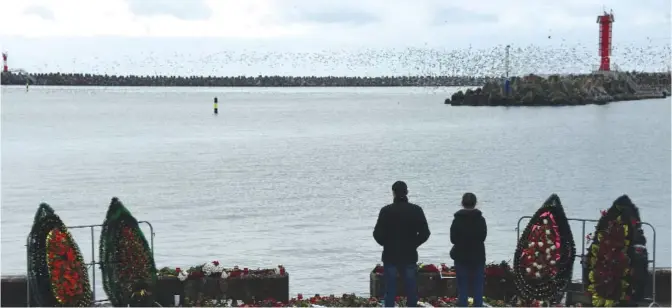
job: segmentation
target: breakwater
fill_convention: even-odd
[[[532,75],[489,81],[481,87],[464,92],[460,91],[445,100],[445,104],[457,106],[559,106],[597,104],[605,104],[610,102],[657,98],[664,98],[670,95],[671,82],[670,73],[600,72],[595,74],[562,76],[558,75],[542,76]]]
[[[51,86],[128,86],[161,87],[165,86],[176,87],[427,87],[450,86],[479,86],[495,79],[491,77],[450,76],[390,76],[368,77],[322,76],[228,76],[157,76],[78,74],[44,73],[30,74],[32,80],[28,80],[31,84]],[[9,72],[1,75],[1,85],[25,85],[27,81],[26,76]]]

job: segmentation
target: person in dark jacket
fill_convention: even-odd
[[[487,235],[487,228],[486,221],[481,211],[475,208],[477,201],[476,196],[472,193],[464,193],[462,200],[462,209],[456,212],[450,229],[450,238],[453,246],[450,252],[450,256],[454,261],[456,272],[458,288],[458,306],[462,307],[466,307],[470,286],[473,292],[473,307],[483,307],[483,301],[484,276],[485,258],[485,247],[484,242]]]
[[[428,240],[430,233],[424,212],[420,206],[410,203],[408,199],[408,187],[403,181],[397,181],[392,186],[394,202],[381,208],[373,233],[373,237],[379,245],[383,246],[382,260],[384,268],[384,276],[386,289],[385,300],[385,307],[395,307],[397,272],[403,277],[407,296],[407,307],[416,307],[418,299],[416,281],[418,256],[417,249]]]

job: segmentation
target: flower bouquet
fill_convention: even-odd
[[[633,305],[633,296],[642,297],[643,290],[648,276],[648,257],[644,248],[646,241],[642,232],[639,213],[636,207],[626,195],[616,199],[610,209],[602,212],[602,216],[597,224],[595,234],[590,238],[592,242],[588,249],[584,266],[588,281],[587,290],[591,296],[593,306]]]
[[[213,261],[188,268],[171,268],[165,267],[159,270],[160,283],[167,288],[173,289],[171,294],[180,294],[183,298],[182,305],[203,305],[208,301],[213,300],[219,303],[228,300],[241,300],[247,303],[253,302],[260,298],[275,298],[283,302],[289,301],[289,285],[288,274],[284,266],[280,265],[276,268],[266,269],[252,269],[235,266],[231,268],[226,268],[217,261]],[[170,298],[160,302],[164,306],[171,303]],[[172,279],[176,279],[179,283]]]
[[[515,284],[513,283],[514,279],[514,273],[512,268],[506,260],[499,263],[491,262],[485,266],[485,276],[484,295],[491,299],[502,300],[506,301],[512,299],[516,294]]]
[[[56,306],[71,307],[88,307],[92,305],[93,299],[86,266],[78,246],[72,237],[67,228],[49,205],[42,203],[38,208],[28,240],[28,279],[33,300],[37,306],[52,307]]]
[[[514,281],[521,299],[525,303],[536,301],[551,303],[556,303],[560,301],[571,279],[575,252],[575,246],[573,236],[566,216],[558,196],[553,193],[544,203],[531,219],[519,240],[514,257]]]
[[[146,239],[136,220],[116,197],[111,202],[101,232],[99,254],[101,258],[100,268],[102,272],[103,287],[110,301],[113,306],[135,306],[144,307],[151,306],[155,303],[156,270],[152,252]]]

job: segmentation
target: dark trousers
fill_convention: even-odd
[[[401,275],[405,285],[407,300],[407,307],[416,307],[418,299],[417,290],[417,265],[415,264],[402,265],[384,264],[385,293],[384,302],[385,307],[395,307],[397,286],[397,274]]]
[[[473,307],[483,307],[484,272],[484,265],[476,266],[467,266],[456,262],[455,265],[457,279],[458,305],[460,307],[467,307],[468,305],[469,290],[473,290]]]

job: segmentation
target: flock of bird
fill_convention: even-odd
[[[83,63],[81,59],[76,60],[80,66],[90,67],[90,71],[77,71],[81,73],[127,75],[140,75],[215,76],[262,75],[302,76],[306,75],[331,76],[383,76],[387,75],[404,76],[503,76],[508,72],[511,77],[529,74],[567,74],[586,73],[597,69],[599,64],[598,45],[563,44],[555,46],[530,45],[526,46],[509,45],[507,59],[507,47],[502,45],[484,49],[471,48],[450,50],[446,49],[414,48],[384,50],[370,49],[356,51],[334,50],[311,52],[222,51],[206,55],[191,53],[178,53],[168,56],[149,51],[141,57],[121,56],[114,60],[91,59],[89,63]],[[612,66],[619,70],[660,72],[670,70],[671,50],[668,37],[665,44],[654,44],[653,39],[647,44],[614,44],[612,54]]]

